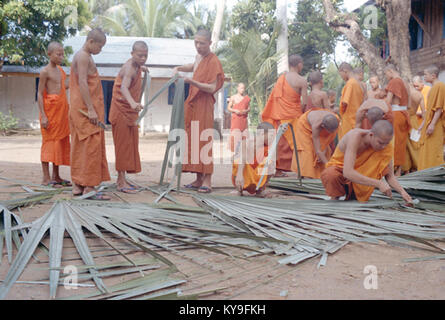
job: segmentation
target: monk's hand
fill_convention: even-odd
[[[95,110],[91,108],[91,110],[89,107],[88,111],[88,115],[90,122],[91,123],[95,125],[97,125],[98,121],[98,116]]]
[[[384,181],[380,181],[379,184],[379,188],[380,192],[381,192],[385,195],[390,198],[392,198],[392,193],[391,188],[388,184],[388,183]]]
[[[135,103],[131,105],[131,108],[138,112],[142,110],[143,108],[141,103]]]
[[[411,205],[414,204],[413,200],[409,194],[405,191],[404,190],[401,194],[402,197],[406,203]]]
[[[149,72],[149,69],[145,66],[141,66],[141,70],[145,72]]]
[[[47,129],[49,125],[49,122],[47,117],[46,116],[42,116],[41,119],[41,126],[45,129]]]
[[[426,133],[428,136],[433,134],[435,127],[434,125],[430,124],[427,129],[426,132]]]

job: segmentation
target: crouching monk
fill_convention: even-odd
[[[346,200],[351,200],[355,199],[361,202],[365,202],[369,200],[375,188],[377,188],[388,197],[392,197],[391,187],[397,191],[407,203],[412,203],[412,199],[404,189],[402,188],[394,174],[392,158],[393,156],[393,147],[390,143],[394,135],[394,131],[390,122],[386,120],[380,120],[373,124],[372,130],[354,129],[349,132],[342,138],[326,168],[322,173],[321,179],[326,191],[326,194],[334,200],[338,200],[342,196],[346,196]],[[385,177],[386,182],[381,178]]]

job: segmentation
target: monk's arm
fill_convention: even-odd
[[[191,64],[187,64],[182,66],[175,67],[173,70],[174,74],[176,74],[178,72],[193,72],[194,66],[194,65],[192,62]]]
[[[390,106],[392,106],[393,96],[394,96],[392,92],[390,91],[388,91],[385,99],[384,99],[386,103]]]
[[[400,184],[394,174],[394,170],[393,163],[391,160],[391,162],[388,167],[389,167],[388,173],[385,177],[386,180],[391,187],[402,196],[403,199],[408,203],[412,203],[413,200]]]
[[[127,65],[124,70],[124,71],[121,88],[122,95],[123,95],[130,105],[132,109],[139,111],[143,108],[142,107],[141,104],[136,102],[131,95],[129,88],[131,84],[132,80],[136,76],[136,71],[132,68]]]
[[[69,88],[69,77],[66,77],[65,81],[65,85],[64,83],[65,86],[65,89],[68,90]]]
[[[306,80],[304,80],[301,89],[301,100],[302,108],[305,110],[307,104],[308,96],[308,85]]]
[[[228,105],[227,110],[232,113],[237,111],[232,108],[234,104],[233,98],[232,96],[229,100],[229,101]]]
[[[89,56],[86,54],[79,54],[77,64],[78,77],[80,93],[84,103],[88,109],[88,113],[90,121],[94,124],[97,123],[98,117],[93,105],[91,97],[89,92],[88,81],[88,76]]]
[[[356,116],[356,121],[355,128],[361,128],[363,119],[364,119],[369,108],[368,108],[366,104],[362,104],[357,111]]]
[[[437,121],[441,118],[443,110],[442,108],[443,107],[439,108],[435,111],[433,118],[426,131],[427,135],[429,135],[433,134]]]
[[[312,139],[315,153],[316,153],[318,162],[325,164],[329,161],[328,160],[324,152],[323,153],[321,149],[320,138],[320,131],[321,131],[319,126],[320,125],[316,126],[312,133]]]
[[[421,131],[424,125],[426,119],[425,114],[426,116],[425,104],[423,94],[420,101],[421,114],[422,120],[422,122],[420,126],[419,126],[418,130]]]
[[[214,94],[216,90],[217,82],[217,80],[211,83],[205,83],[199,82],[191,78],[185,78],[183,82],[188,83],[196,87],[200,90],[207,93]]]
[[[327,94],[328,93],[324,93],[322,99],[323,107],[327,109],[330,109],[330,103],[329,98]]]
[[[48,76],[47,72],[44,68],[40,73],[40,78],[38,88],[38,103],[39,109],[41,116],[41,123],[42,127],[46,129],[48,126],[48,119],[45,113],[44,108],[44,104],[43,93],[46,86],[46,84],[48,80]]]
[[[235,181],[236,186],[234,187],[241,188],[241,191],[242,190],[244,183],[243,179],[244,179],[243,175],[244,167],[247,161],[246,162],[247,156],[247,143],[245,139],[241,140],[243,141],[238,142],[235,153],[234,158],[234,163],[238,163],[238,169]]]

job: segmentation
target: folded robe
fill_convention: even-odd
[[[312,128],[307,118],[310,112],[315,110],[309,110],[300,117],[295,127],[296,135],[296,139],[301,176],[309,178],[319,179],[323,170],[325,169],[325,165],[317,161],[317,156],[314,148],[312,136]],[[335,138],[338,129],[331,133],[324,129],[320,133],[319,139],[321,151],[325,153],[328,160],[332,153],[329,145]],[[294,153],[292,161],[292,171],[299,173],[298,172],[298,168],[295,153]],[[332,114],[336,115],[333,111]]]
[[[213,174],[213,155],[212,151],[213,141],[213,133],[211,135],[209,129],[213,132],[214,125],[214,105],[215,101],[214,94],[223,86],[224,80],[224,74],[221,63],[215,54],[209,53],[207,56],[203,57],[193,74],[193,79],[198,82],[210,84],[216,81],[216,88],[214,93],[207,93],[192,85],[190,87],[189,94],[184,105],[185,129],[188,141],[187,148],[187,157],[184,161],[183,168],[183,172],[190,172],[206,174]],[[203,133],[206,129],[207,133]]]
[[[357,111],[363,102],[364,98],[364,93],[360,84],[356,79],[350,78],[346,83],[342,90],[342,93],[340,101],[340,110],[341,124],[339,130],[339,140],[349,131],[355,128],[356,114]],[[342,106],[344,102],[347,105],[346,108]]]
[[[444,135],[445,117],[445,83],[438,81],[431,89],[429,93],[425,124],[421,131],[420,146],[418,170],[422,170],[440,165],[444,163],[443,154],[443,149],[445,134]],[[436,124],[433,133],[427,137],[426,131],[430,124],[434,116],[434,113],[441,108],[443,109],[441,119],[438,120]]]
[[[70,165],[70,134],[68,116],[69,107],[65,87],[66,74],[60,66],[58,66],[61,76],[61,88],[59,94],[48,94],[45,89],[43,93],[43,105],[45,113],[48,119],[49,125],[46,129],[41,126],[42,141],[41,154],[41,162],[50,162],[57,166],[64,165]]]
[[[91,187],[99,185],[102,181],[106,181],[110,180],[106,155],[104,132],[101,128],[91,123],[88,118],[79,112],[79,110],[88,111],[80,92],[78,74],[74,71],[72,66],[70,77],[70,107],[69,116],[71,135],[72,139],[71,154],[71,175],[72,181],[78,185]],[[102,86],[98,72],[92,75],[88,75],[87,82],[92,103],[100,121],[104,122],[104,104]]]
[[[321,179],[326,191],[326,194],[331,197],[340,197],[346,195],[348,200],[353,191],[357,200],[361,202],[367,202],[374,191],[374,187],[353,183],[348,180],[343,176],[344,160],[344,154],[338,146],[333,155],[321,175]],[[388,168],[393,156],[393,146],[389,143],[383,150],[377,151],[370,147],[357,156],[354,166],[354,169],[361,174],[367,177],[379,180],[388,173]],[[344,186],[348,186],[347,190]]]
[[[278,79],[268,99],[268,101],[262,113],[262,120],[271,123],[277,129],[281,124],[290,123],[295,127],[297,120],[302,114],[301,101],[301,97],[288,83],[284,73]],[[283,135],[278,144],[277,149],[277,162],[276,167],[278,170],[291,171],[292,157],[294,151],[292,133],[289,128]]]
[[[130,105],[121,92],[122,77],[118,74],[114,83],[112,98],[110,109],[109,120],[112,125],[113,138],[115,149],[116,167],[116,171],[131,173],[136,173],[141,172],[141,167],[139,151],[139,142],[138,127],[136,122],[138,118],[138,111],[132,109]],[[136,76],[131,83],[129,87],[129,91],[132,97],[136,102],[140,102],[142,86],[141,69],[139,68]]]

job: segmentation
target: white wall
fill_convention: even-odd
[[[157,97],[155,101],[152,104],[153,108],[149,109],[145,117],[144,123],[144,127],[146,132],[152,131],[163,132],[169,132],[169,128],[172,109],[172,105],[168,105],[168,89],[166,89],[161,95]],[[169,79],[162,80],[152,79],[149,94],[149,99],[151,99],[161,88]]]
[[[14,116],[19,119],[19,128],[32,128],[34,129],[39,128],[39,114],[38,105],[35,99],[35,95],[36,91],[35,86],[35,78],[31,77],[7,76],[0,77],[0,113],[9,114],[9,110],[11,110]]]
[[[439,75],[439,79],[440,81],[445,83],[445,70],[444,70],[440,72]]]

